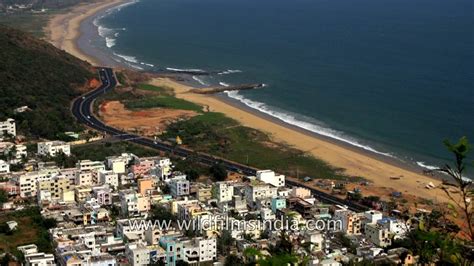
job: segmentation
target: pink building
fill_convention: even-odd
[[[146,159],[144,160],[139,160],[141,161],[137,164],[135,164],[131,167],[132,173],[133,173],[135,177],[141,176],[147,174],[150,170],[151,168],[155,166],[155,162],[154,160],[150,160]]]

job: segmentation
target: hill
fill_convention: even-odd
[[[87,63],[76,58],[44,41],[35,38],[28,34],[0,25],[0,121],[7,117],[14,117],[17,121],[17,129],[23,134],[34,137],[55,138],[59,132],[79,129],[69,110],[70,103],[73,98],[78,96],[87,85],[89,80],[94,77],[93,68]],[[32,110],[24,113],[14,114],[13,109],[26,105]]]

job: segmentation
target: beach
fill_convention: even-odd
[[[436,186],[440,185],[441,181],[432,177],[423,175],[420,171],[409,169],[383,159],[374,155],[327,140],[314,134],[310,134],[253,112],[215,96],[190,93],[189,90],[193,88],[188,85],[177,82],[167,78],[156,78],[151,83],[157,86],[165,86],[173,89],[177,97],[208,107],[212,111],[221,112],[246,126],[254,128],[270,134],[275,141],[284,143],[311,154],[336,167],[345,169],[346,175],[362,177],[373,183],[371,191],[377,191],[377,187],[389,191],[396,191],[422,198],[430,199],[436,202],[447,202],[447,197],[441,189],[425,189],[426,185],[431,182]],[[96,56],[97,51],[88,50],[86,45],[78,45],[81,34],[81,25],[95,16],[100,12],[127,1],[121,0],[113,0],[81,5],[74,8],[68,13],[58,15],[52,18],[46,29],[48,39],[53,45],[95,65],[104,65],[103,59]]]
[[[46,39],[56,47],[66,51],[71,54],[94,65],[100,65],[102,62],[98,60],[94,57],[80,49],[77,42],[81,34],[81,25],[85,20],[94,16],[99,12],[128,1],[124,0],[101,0],[93,3],[82,4],[74,7],[66,13],[59,14],[52,17],[45,29],[46,35]]]
[[[400,192],[423,198],[430,199],[434,201],[445,202],[447,199],[445,192],[440,189],[425,189],[426,185],[431,182],[436,186],[442,184],[439,180],[388,162],[364,152],[339,145],[319,137],[296,130],[282,123],[277,123],[254,113],[222,100],[218,97],[207,95],[191,93],[188,91],[194,88],[167,78],[156,78],[151,82],[153,85],[173,88],[177,97],[209,107],[209,110],[222,113],[238,121],[246,126],[260,130],[271,135],[275,141],[284,143],[311,154],[316,157],[321,159],[336,167],[344,168],[347,175],[362,177],[372,182],[375,189],[381,188]]]

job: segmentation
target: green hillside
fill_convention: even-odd
[[[89,64],[78,59],[44,41],[35,38],[25,33],[0,25],[0,120],[10,116],[17,120],[17,129],[23,134],[34,137],[54,138],[57,133],[77,129],[77,125],[69,110],[71,100],[80,94],[80,89],[87,85],[88,80],[94,76],[93,70]],[[13,109],[25,105],[29,107],[31,111],[18,114],[13,113]]]

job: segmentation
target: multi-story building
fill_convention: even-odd
[[[96,184],[94,176],[94,173],[91,171],[78,171],[80,170],[76,171],[75,180],[75,184],[79,186],[92,186]]]
[[[38,179],[37,184],[36,186],[38,191],[46,191],[50,192],[50,193],[52,200],[62,201],[65,192],[72,191],[74,188],[74,186],[70,184],[69,180],[63,176],[59,175],[50,178],[39,180]]]
[[[245,195],[247,202],[248,205],[252,207],[256,206],[256,204],[257,200],[270,199],[277,196],[277,188],[271,185],[263,183],[263,182],[256,180],[252,180],[252,181],[249,185],[245,187]],[[271,207],[271,201],[269,201],[267,207]]]
[[[105,170],[105,166],[103,162],[99,161],[83,160],[81,160],[76,163],[76,168],[80,171],[93,171],[97,172],[103,170]]]
[[[141,244],[128,244],[125,250],[125,254],[131,266],[140,266],[149,265],[152,263],[150,253],[150,249],[148,249],[145,245]]]
[[[151,159],[140,159],[136,164],[132,165],[131,170],[131,171],[135,177],[143,176],[144,175],[148,173],[151,169],[151,168],[155,166],[155,161]]]
[[[212,197],[212,187],[201,183],[198,184],[197,195],[197,199],[202,202],[205,202],[211,199]]]
[[[146,195],[153,190],[154,190],[154,185],[155,181],[153,179],[149,178],[142,178],[137,181],[138,185],[138,191],[141,195],[145,196]]]
[[[1,160],[0,161],[0,174],[10,173],[10,164],[8,162]]]
[[[91,196],[92,188],[89,186],[76,186],[74,192],[75,190],[75,201],[78,202],[83,202],[90,198]]]
[[[285,176],[283,175],[276,175],[274,171],[270,170],[259,170],[261,171],[257,171],[256,174],[257,179],[265,183],[270,184],[276,187],[284,187],[285,185]]]
[[[106,162],[107,168],[113,171],[114,173],[119,174],[125,174],[127,169],[127,165],[134,159],[134,155],[125,153],[119,156],[114,156],[108,157],[106,158]]]
[[[55,167],[48,168],[44,168],[40,170],[26,173],[17,177],[17,182],[20,188],[20,197],[33,197],[37,195],[37,189],[36,185],[38,180],[47,180],[52,177],[59,174],[59,168]]]
[[[92,194],[95,199],[96,199],[98,204],[102,206],[108,206],[112,204],[112,189],[107,186],[104,186],[100,187],[93,187],[92,190]]]
[[[171,179],[170,180],[168,184],[170,188],[170,193],[175,197],[177,197],[189,195],[190,191],[190,184],[185,175],[180,175],[182,176],[177,176]]]
[[[118,174],[114,172],[111,170],[99,170],[98,173],[98,183],[102,184],[106,184],[110,186],[115,189],[117,189],[119,185],[119,179]]]
[[[217,199],[218,203],[228,202],[232,200],[234,193],[234,188],[230,183],[224,182],[217,182],[213,184],[213,186],[212,193],[214,198]]]
[[[334,211],[334,217],[333,217],[335,221],[341,221],[342,231],[347,234],[350,235],[360,235],[362,232],[362,226],[364,214],[362,213],[356,213],[347,209],[339,209]]]
[[[60,153],[62,153],[66,155],[66,156],[70,156],[71,154],[70,148],[70,144],[67,143],[62,141],[48,141],[44,142],[41,142],[37,143],[37,151],[38,155],[54,157]]]
[[[149,211],[151,207],[149,198],[145,197],[133,190],[124,190],[119,193],[121,204],[121,209],[123,214],[131,217],[144,216]]]
[[[365,236],[374,244],[382,248],[390,246],[391,244],[392,237],[393,235],[387,227],[382,224],[378,223],[374,223],[376,224],[366,224],[365,227]]]
[[[0,137],[4,137],[7,134],[11,136],[16,136],[16,127],[15,120],[11,118],[8,118],[8,119],[4,121],[0,121]]]
[[[168,180],[171,176],[173,168],[172,169],[172,164],[169,158],[162,158],[158,160],[156,160],[155,165],[150,171],[150,173],[156,176],[162,181],[168,181]]]

